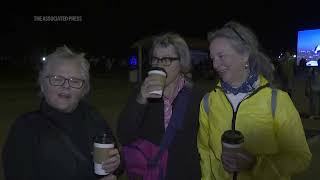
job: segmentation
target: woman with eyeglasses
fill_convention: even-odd
[[[117,131],[120,142],[123,146],[122,156],[124,160],[124,166],[130,180],[137,179],[156,179],[175,180],[179,179],[188,180],[195,180],[200,179],[200,169],[199,156],[196,143],[196,139],[198,128],[198,114],[200,101],[203,96],[202,91],[196,88],[187,80],[185,76],[191,68],[191,59],[189,49],[185,41],[180,35],[173,33],[166,33],[161,35],[154,37],[152,46],[150,50],[150,65],[154,68],[163,69],[166,73],[166,78],[164,84],[163,95],[150,93],[161,86],[161,81],[155,76],[150,76],[146,77],[139,88],[133,94],[129,99],[119,118]],[[170,142],[164,146],[161,155],[157,154],[165,136],[169,135],[171,138]],[[158,160],[154,157],[158,156]]]
[[[211,180],[229,180],[233,179],[244,180],[289,180],[293,175],[306,169],[311,159],[311,154],[308,146],[299,114],[287,93],[270,86],[273,80],[273,70],[270,58],[265,55],[261,50],[256,37],[250,29],[236,22],[229,22],[219,29],[208,33],[209,49],[214,68],[220,76],[220,80],[214,89],[202,101],[200,108],[200,127],[198,135],[198,146],[201,158],[202,179]]]
[[[5,180],[99,180],[116,179],[116,174],[120,172],[118,168],[120,163],[120,157],[119,152],[116,147],[109,151],[110,158],[105,160],[103,164],[103,170],[110,174],[106,176],[99,176],[94,174],[92,156],[94,136],[104,133],[108,134],[112,134],[111,130],[107,125],[102,115],[93,109],[88,103],[83,100],[84,96],[88,93],[90,88],[89,75],[89,64],[82,53],[81,54],[71,51],[67,46],[60,47],[47,57],[39,74],[39,81],[42,99],[39,110],[25,114],[19,117],[12,126],[3,152],[4,168]]]

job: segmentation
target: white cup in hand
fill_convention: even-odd
[[[109,151],[113,149],[114,148],[114,144],[112,135],[110,134],[102,134],[104,135],[96,136],[95,138],[93,155],[94,163],[94,168],[95,174],[100,175],[107,175],[110,173],[106,173],[104,169],[102,167],[103,162],[107,159],[110,158],[109,155]]]
[[[151,77],[153,81],[158,81],[158,86],[154,89],[149,92],[151,96],[159,97],[161,98],[163,94],[163,90],[165,85],[166,77],[167,76],[166,72],[163,68],[157,67],[155,67],[150,70],[149,69],[148,76],[150,79]]]

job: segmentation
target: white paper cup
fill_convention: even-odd
[[[114,144],[106,144],[94,143],[94,151],[93,155],[94,161],[94,168],[95,174],[100,175],[107,175],[110,173],[106,173],[102,167],[102,163],[109,158],[109,151],[114,148]]]
[[[237,152],[242,147],[244,142],[244,138],[241,132],[240,131],[236,131],[228,130],[227,132],[226,130],[222,136],[221,140],[222,146],[222,151],[226,151]]]
[[[166,76],[166,72],[164,70],[158,69],[152,69],[154,70],[150,70],[148,73],[148,76],[155,76],[161,83],[161,87],[160,85],[158,90],[151,91],[150,94],[155,94],[160,96],[161,98],[163,94],[163,89],[165,84]]]
[[[112,134],[108,133],[105,133],[94,137],[93,150],[94,169],[95,174],[100,175],[107,175],[110,173],[106,173],[102,167],[103,162],[110,158],[109,153],[109,151],[115,147],[113,138]]]

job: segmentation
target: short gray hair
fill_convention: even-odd
[[[261,48],[258,40],[255,34],[250,28],[243,25],[235,21],[231,21],[227,23],[221,28],[208,33],[208,40],[210,45],[214,39],[222,37],[231,40],[232,47],[240,54],[249,53],[249,65],[250,69],[264,76],[269,82],[273,82],[274,78],[273,65],[270,58],[263,52]]]
[[[39,72],[38,82],[41,87],[44,83],[44,79],[48,74],[49,67],[55,64],[67,61],[72,61],[79,62],[80,64],[81,70],[80,70],[82,78],[85,80],[84,89],[85,94],[89,93],[90,87],[90,75],[89,73],[90,69],[90,65],[88,61],[85,57],[85,53],[77,53],[73,51],[66,46],[64,44],[64,46],[56,48],[56,50],[52,53],[48,55],[43,63],[42,67]]]
[[[181,72],[185,74],[189,72],[191,68],[191,57],[189,48],[186,42],[179,34],[171,32],[169,32],[161,35],[159,35],[154,37],[153,40],[152,46],[150,50],[150,55],[149,53],[150,59],[151,59],[153,52],[154,51],[156,47],[167,47],[170,45],[172,45],[175,49],[180,59]]]

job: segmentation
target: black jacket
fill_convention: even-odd
[[[199,154],[197,148],[197,139],[199,111],[200,102],[204,94],[203,92],[193,87],[191,94],[185,117],[186,117],[183,124],[183,128],[177,131],[171,145],[168,150],[169,153],[168,158],[166,180],[197,180],[201,179],[200,162]],[[118,123],[118,136],[121,144],[125,145],[139,138],[145,139],[155,144],[159,145],[163,134],[165,132],[164,125],[164,106],[163,101],[154,102],[143,105],[140,104],[136,101],[137,93],[136,91],[129,99],[128,103],[121,113]],[[173,103],[173,109],[174,107],[174,101]]]
[[[99,133],[106,132],[111,132],[102,116],[91,108],[88,104],[81,102],[75,111],[71,113],[62,113],[55,110],[43,101],[40,110],[33,112],[27,113],[18,118],[12,126],[6,143],[3,152],[4,172],[6,180],[95,180],[99,178],[94,175],[93,168],[93,164],[91,155],[93,143],[93,137]],[[58,132],[61,132],[70,138],[71,141],[79,152],[81,152],[87,160],[80,159],[71,149],[60,136]]]

